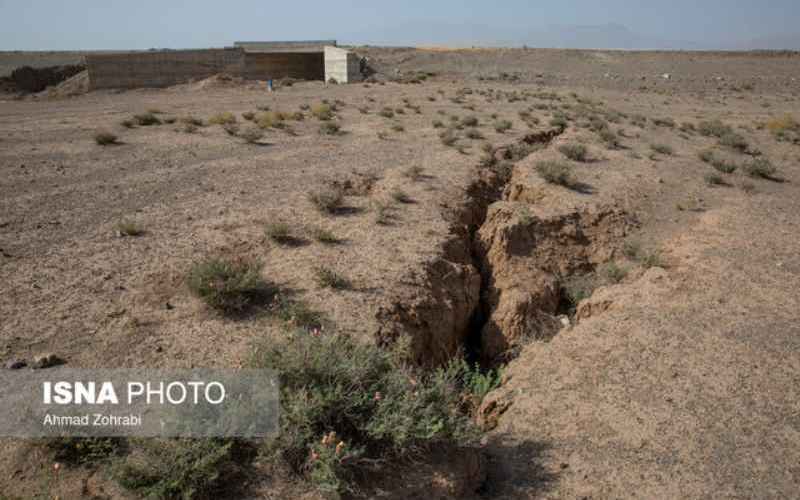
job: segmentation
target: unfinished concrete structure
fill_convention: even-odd
[[[353,53],[347,50],[332,46],[326,46],[324,49],[324,65],[325,81],[334,81],[338,83],[348,83],[361,80],[360,59]]]
[[[221,72],[254,80],[265,80],[285,78],[332,81],[343,83],[361,80],[359,60],[356,55],[337,47],[335,40],[284,42],[236,42],[234,47],[221,49],[175,50],[97,54],[86,55],[90,89],[115,88],[162,87],[210,77]]]

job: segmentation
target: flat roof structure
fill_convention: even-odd
[[[326,46],[337,47],[337,40],[307,40],[305,41],[240,41],[234,42],[234,46],[242,49],[248,52],[264,52],[279,53],[283,52],[292,53],[323,53]]]

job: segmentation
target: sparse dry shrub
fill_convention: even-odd
[[[191,291],[209,306],[224,313],[236,313],[241,312],[254,304],[255,300],[267,292],[269,288],[261,276],[261,264],[257,261],[241,258],[210,257],[194,265],[189,272],[187,283]]]
[[[468,115],[461,119],[461,125],[465,127],[475,127],[479,126],[480,123],[477,117],[472,115]]]
[[[329,186],[310,191],[308,194],[308,198],[320,212],[331,214],[337,213],[341,208],[344,201],[344,195],[342,190],[337,188]]]
[[[725,134],[732,133],[733,129],[719,120],[713,120],[709,121],[701,121],[697,127],[700,134],[704,136],[722,138]]]
[[[234,138],[238,134],[240,129],[237,123],[227,123],[222,125],[223,130],[230,136],[234,136]]]
[[[274,128],[280,129],[285,128],[284,120],[286,119],[286,115],[279,111],[267,111],[259,114],[256,118],[256,122],[259,127],[263,129]]]
[[[134,221],[125,219],[117,223],[115,227],[116,231],[119,236],[125,236],[134,237],[143,235],[145,232],[143,228],[139,224]]]
[[[588,149],[584,145],[576,143],[570,143],[561,145],[558,149],[561,153],[568,158],[574,161],[583,162],[587,160]]]
[[[672,147],[666,144],[656,143],[650,145],[651,150],[656,153],[669,156],[669,155],[673,155],[674,151]]]
[[[778,180],[777,173],[777,169],[767,158],[757,158],[743,165],[744,172],[751,177],[756,178],[761,178],[771,180]]]
[[[334,115],[334,111],[330,104],[324,103],[320,103],[312,106],[311,108],[311,112],[313,116],[322,121],[327,121],[333,119]]]
[[[449,129],[439,134],[440,141],[446,146],[451,147],[455,145],[458,141],[458,137],[456,133],[450,129]]]
[[[260,128],[256,127],[249,127],[239,134],[239,135],[246,143],[250,144],[254,144],[263,138],[264,132]]]
[[[340,126],[336,123],[331,121],[327,121],[320,124],[319,133],[323,135],[329,135],[333,136],[338,135],[342,133]]]
[[[318,266],[314,268],[314,276],[316,284],[321,288],[328,288],[336,290],[346,290],[352,287],[350,281],[334,269],[323,266]]]
[[[118,137],[114,134],[110,132],[104,131],[100,131],[102,132],[98,132],[94,135],[94,139],[97,144],[103,146],[109,145],[113,145],[118,143]]]
[[[496,132],[500,133],[504,133],[509,130],[512,129],[513,125],[512,121],[506,120],[501,120],[497,122],[496,122],[494,126]]]
[[[719,140],[720,145],[736,150],[740,152],[746,152],[749,148],[749,144],[745,138],[741,135],[735,132],[729,132],[720,137]]]
[[[135,123],[140,126],[148,126],[157,125],[161,124],[161,120],[158,117],[151,113],[144,113],[142,114],[138,114],[133,117]]]
[[[233,124],[237,122],[236,117],[233,113],[229,112],[222,112],[212,116],[208,119],[208,123],[212,125],[218,125]]]
[[[542,161],[536,164],[537,173],[548,183],[560,185],[566,187],[571,187],[574,183],[573,171],[571,165],[558,161]]]
[[[402,338],[393,348],[383,348],[338,332],[319,334],[297,331],[276,342],[265,343],[257,348],[252,362],[255,367],[273,370],[278,375],[280,384],[281,429],[276,438],[265,442],[263,455],[285,464],[299,474],[306,474],[323,494],[336,497],[352,491],[351,485],[363,463],[379,460],[391,463],[409,459],[426,449],[475,445],[478,434],[469,416],[461,410],[465,400],[473,398],[477,401],[500,382],[496,372],[485,376],[462,360],[456,360],[438,370],[424,371],[409,363],[410,343]]]

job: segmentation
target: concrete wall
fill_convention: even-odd
[[[356,82],[361,80],[360,65],[358,56],[346,50],[335,47],[325,47],[324,51],[325,67],[325,82],[335,79],[339,83],[347,83]]]
[[[242,74],[244,70],[244,52],[240,49],[205,49],[203,50],[186,50],[87,55],[86,60],[91,89],[114,88],[163,87],[183,83],[191,79],[203,79],[219,73]]]
[[[164,87],[204,78],[220,73],[225,73],[255,80],[277,79],[287,77],[310,80],[329,80],[333,78],[341,84],[361,80],[358,56],[348,51],[334,47],[326,47],[315,52],[280,51],[276,52],[250,52],[239,48],[92,54],[86,56],[90,89],[156,87]]]
[[[315,52],[322,53],[325,46],[337,46],[337,40],[308,40],[306,41],[239,41],[234,43],[235,47],[241,48],[248,52]]]
[[[324,56],[322,52],[312,53],[269,53],[247,52],[245,56],[244,72],[243,76],[248,79],[257,80],[277,79],[287,77],[308,80],[323,80],[325,76],[324,69]]]

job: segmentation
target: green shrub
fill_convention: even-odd
[[[624,242],[622,250],[624,255],[630,259],[637,260],[642,250],[641,242],[636,241],[632,240],[628,240]]]
[[[109,460],[126,449],[126,441],[122,438],[96,437],[57,437],[46,439],[46,446],[54,452],[54,459],[59,462],[63,462],[72,465],[96,465]]]
[[[499,120],[501,121],[497,121],[494,125],[495,131],[499,133],[504,133],[509,130],[513,128],[513,124],[511,121],[507,120]]]
[[[720,145],[722,145],[738,151],[743,152],[747,151],[749,147],[747,140],[741,135],[737,133],[733,132],[729,132],[720,137],[719,141]]]
[[[730,161],[720,158],[714,158],[711,163],[714,169],[722,173],[731,174],[737,170],[738,166],[734,163]]]
[[[299,474],[306,474],[324,494],[345,493],[351,488],[349,484],[364,462],[380,461],[389,463],[409,458],[429,449],[473,445],[478,435],[470,419],[460,411],[466,381],[473,376],[464,362],[454,362],[444,368],[429,372],[422,371],[407,364],[408,344],[403,342],[392,350],[385,350],[372,344],[358,342],[341,333],[311,334],[297,331],[278,343],[269,343],[255,352],[254,363],[255,367],[272,369],[278,374],[281,394],[281,432],[264,446],[265,455],[284,462]],[[478,390],[484,390],[480,384],[474,384]]]
[[[141,440],[139,452],[131,454],[113,470],[113,475],[122,486],[146,498],[162,498],[190,500],[204,498],[215,498],[225,490],[230,492],[231,485],[240,481],[241,469],[233,441],[218,439],[209,439],[199,440],[181,439],[179,440]]]
[[[442,121],[438,120],[434,120],[432,123],[433,128],[437,128],[436,129],[445,127],[444,126],[444,124]]]
[[[569,164],[557,161],[542,161],[536,164],[537,171],[539,174],[546,182],[563,186],[568,187],[572,186],[574,183],[572,168]]]
[[[476,410],[484,398],[492,391],[500,386],[502,381],[502,373],[501,369],[493,369],[483,372],[476,366],[470,367],[465,360],[462,359],[452,360],[451,365],[458,365],[457,370],[463,373],[463,390],[473,398],[473,406]]]
[[[598,132],[601,139],[605,144],[608,149],[616,149],[620,147],[619,139],[616,133],[609,129],[603,129]]]
[[[325,319],[323,314],[308,307],[304,302],[290,299],[282,295],[277,295],[271,304],[272,312],[281,320],[285,322],[287,326],[298,328],[309,332],[321,329],[325,323]]]
[[[744,172],[751,177],[756,178],[761,178],[773,180],[776,180],[777,169],[767,158],[757,158],[745,164],[743,167]]]
[[[118,143],[118,138],[115,134],[108,132],[99,132],[94,135],[94,139],[97,144],[104,146],[109,145],[113,145]]]
[[[256,116],[257,115],[253,112],[250,111],[242,113],[242,118],[247,121],[254,121]]]
[[[209,306],[224,313],[235,313],[243,311],[252,305],[258,298],[263,297],[269,288],[261,277],[261,264],[256,261],[240,258],[209,257],[194,265],[190,270],[187,281],[190,290]]]
[[[715,120],[711,121],[701,121],[698,125],[698,130],[701,135],[709,137],[715,137],[720,138],[729,133],[733,132],[732,128],[719,120]]]
[[[391,129],[395,132],[396,132],[400,133],[405,132],[405,128],[402,124],[398,123],[396,123],[392,125]]]
[[[124,127],[129,129],[134,128],[136,122],[132,119],[126,119],[120,122],[120,124]]]
[[[584,162],[587,158],[588,151],[585,145],[574,143],[570,143],[568,144],[564,144],[559,147],[559,151],[565,156],[573,161]]]
[[[627,275],[629,271],[625,268],[620,266],[614,262],[609,262],[599,268],[599,273],[607,282],[616,284],[622,281]]]
[[[566,129],[569,123],[568,118],[564,115],[557,115],[551,119],[549,123],[551,126],[558,127],[562,129]]]
[[[654,267],[663,267],[664,263],[660,252],[656,250],[651,251],[643,251],[639,253],[638,258],[639,263],[646,269]]]
[[[385,107],[378,112],[378,115],[385,118],[389,118],[390,119],[394,117],[394,112],[391,108],[387,107]]]
[[[344,290],[352,288],[349,280],[334,270],[330,268],[322,266],[319,266],[314,269],[314,276],[316,284],[321,288],[330,288],[336,290]]]

